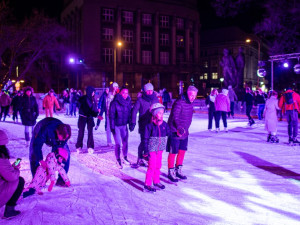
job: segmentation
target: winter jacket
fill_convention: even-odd
[[[108,94],[104,91],[100,98],[99,97],[98,105],[98,109],[100,109],[100,116],[103,116],[103,113],[106,112],[106,99]]]
[[[79,95],[74,91],[70,94],[70,103],[75,104],[78,102]]]
[[[171,102],[170,96],[168,92],[166,91],[164,91],[162,95],[162,98],[163,102]]]
[[[265,104],[265,96],[262,94],[258,94],[255,98],[255,105],[261,104]]]
[[[276,132],[277,130],[278,119],[277,116],[277,110],[281,110],[280,109],[278,106],[278,100],[275,96],[271,96],[266,102],[264,111],[265,125],[265,129],[269,132]]]
[[[246,106],[252,106],[253,105],[253,101],[254,99],[252,94],[250,93],[246,93],[244,97],[244,99],[242,103],[243,106],[244,102],[246,102]]]
[[[59,164],[56,157],[54,152],[50,152],[47,156],[45,161],[41,161],[41,165],[38,167],[35,175],[32,181],[28,187],[26,188],[33,188],[37,191],[39,191],[45,186],[47,181],[50,179],[50,181],[56,181],[56,171],[60,175],[64,181],[65,182],[69,182],[69,179],[64,169],[61,164]]]
[[[132,124],[136,124],[136,118],[138,111],[139,113],[139,121],[138,119],[139,127],[139,133],[142,134],[145,132],[145,126],[151,122],[152,115],[149,111],[150,107],[153,103],[158,103],[159,101],[155,93],[151,94],[153,95],[148,95],[144,92],[143,92],[141,97],[137,99],[137,100],[132,110],[131,118],[131,122]]]
[[[62,97],[64,105],[65,104],[71,103],[70,102],[70,96],[69,95],[66,95],[62,96]]]
[[[221,93],[216,96],[215,105],[216,112],[217,111],[230,112],[230,101],[228,96]]]
[[[233,89],[231,88],[229,88],[228,91],[228,95],[230,102],[233,102],[238,100],[237,96]]]
[[[25,93],[21,98],[21,105],[20,114],[22,122],[23,125],[28,126],[33,126],[36,124],[36,120],[39,114],[38,103],[37,105],[36,99],[35,97],[31,95],[29,98]]]
[[[115,128],[115,126],[123,126],[129,124],[130,120],[131,110],[131,101],[130,97],[127,97],[127,99],[124,99],[120,94],[116,94],[114,100],[111,102],[109,112],[110,127],[113,131]]]
[[[33,133],[33,137],[31,141],[30,150],[29,155],[30,161],[38,161],[43,160],[42,151],[42,146],[45,144],[52,147],[52,151],[55,151],[60,147],[68,148],[67,143],[66,145],[67,141],[60,141],[58,140],[56,131],[57,127],[61,124],[64,124],[59,120],[55,118],[49,117],[43,119],[37,123],[34,129]]]
[[[96,117],[98,114],[97,106],[96,101],[93,95],[91,94],[96,91],[95,90],[93,87],[88,86],[86,90],[86,95],[80,97],[79,102],[80,106],[79,111],[79,115],[85,117]]]
[[[2,93],[2,95],[0,97],[0,106],[5,107],[5,106],[9,106],[11,103],[11,99],[8,94],[4,93]]]
[[[217,96],[212,96],[210,95],[206,98],[205,103],[208,107],[208,111],[210,112],[214,112],[216,111],[215,106],[215,104],[213,100],[212,102],[212,98],[214,98]]]
[[[55,103],[56,108],[59,109],[60,109],[59,103],[58,102],[55,96],[50,96],[48,93],[48,96],[47,94],[43,100],[43,107],[46,109],[53,109]]]
[[[284,113],[287,110],[298,110],[296,111],[300,112],[300,95],[297,93],[291,90],[286,90],[288,91],[284,92],[279,101],[279,108],[281,108]],[[292,97],[293,97],[294,104],[286,104],[285,95],[287,93],[292,93]]]
[[[15,95],[17,96],[14,96],[11,103],[13,110],[13,111],[17,111],[21,109],[21,106],[22,96],[21,96]]]
[[[160,125],[159,126],[152,122],[146,125],[145,129],[145,133],[144,138],[145,136],[145,143],[144,141],[145,147],[145,152],[162,151],[166,150],[167,142],[168,137],[171,133],[169,126],[164,120],[163,123]]]
[[[16,190],[19,182],[19,177],[20,173],[19,169],[13,167],[10,162],[9,159],[0,158],[0,208],[7,203],[12,196]]]
[[[168,124],[170,128],[171,132],[177,132],[178,129],[184,128],[185,132],[181,137],[177,137],[177,139],[185,139],[189,134],[188,130],[190,126],[192,121],[193,111],[193,105],[189,100],[187,94],[188,93],[185,93],[179,96],[179,97],[174,103],[172,107],[170,115],[168,120]]]

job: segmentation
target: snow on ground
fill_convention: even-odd
[[[254,224],[287,225],[300,224],[300,181],[299,154],[300,146],[291,147],[283,143],[287,141],[287,122],[279,122],[279,144],[271,144],[266,142],[266,136],[263,125],[260,123],[253,128],[249,128],[245,117],[228,120],[229,132],[212,133],[207,130],[207,114],[194,114],[193,123],[190,130],[189,146],[183,169],[189,179],[175,184],[169,182],[167,178],[167,152],[163,156],[163,165],[161,179],[166,188],[153,194],[142,192],[146,168],[133,169],[127,166],[122,170],[117,169],[115,162],[113,149],[105,147],[106,141],[103,121],[98,131],[94,132],[95,146],[95,155],[83,154],[78,155],[74,152],[77,135],[77,118],[68,118],[62,115],[55,116],[72,126],[72,137],[68,143],[72,152],[69,175],[72,186],[68,188],[54,187],[50,194],[45,188],[43,196],[35,195],[22,200],[18,204],[17,209],[22,211],[22,215],[10,220],[0,220],[0,224],[12,225],[19,224],[23,225],[34,224],[81,224],[165,224],[197,224],[230,224],[243,225]],[[10,139],[9,147],[13,162],[18,156],[23,158],[22,163],[21,174],[28,183],[31,179],[28,158],[28,149],[25,145],[23,125],[14,124],[9,117],[6,122],[0,122],[0,128],[6,131]],[[135,163],[139,141],[137,129],[129,135],[129,159]],[[44,156],[51,150],[44,146]],[[0,215],[3,215],[4,206],[0,210]]]

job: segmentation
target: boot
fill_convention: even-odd
[[[176,176],[181,179],[187,179],[187,177],[186,176],[182,174],[182,165],[178,166],[176,166]]]
[[[160,189],[165,189],[165,185],[164,185],[160,183],[156,183],[155,185],[154,183],[154,187],[156,187]]]
[[[279,143],[279,140],[277,136],[275,135],[273,135],[272,140],[274,143]]]
[[[291,137],[289,137],[289,141],[288,139],[289,144],[293,144],[293,138]]]
[[[146,192],[151,192],[152,193],[156,192],[156,189],[150,186],[144,185],[144,187],[143,191]]]
[[[268,142],[269,142],[271,138],[271,134],[268,134],[267,141]]]
[[[300,144],[300,143],[295,136],[293,139],[293,143],[296,144]]]
[[[20,214],[21,212],[17,210],[15,210],[15,206],[10,206],[6,205],[4,213],[4,218],[11,218],[16,216]]]
[[[168,172],[168,178],[173,182],[178,182],[178,178],[177,180],[175,173],[175,169],[174,168],[170,168]]]

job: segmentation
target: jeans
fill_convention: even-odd
[[[88,134],[87,147],[88,148],[94,148],[93,130],[93,128],[95,125],[93,117],[84,117],[80,115],[78,121],[78,128],[79,128],[77,141],[76,146],[76,148],[82,148],[83,146],[83,142],[85,127],[87,125]]]
[[[155,185],[156,184],[160,183],[160,171],[162,164],[162,157],[163,151],[155,151],[148,154],[150,154],[148,168],[146,174],[145,185],[150,186],[152,185],[152,181]]]
[[[6,106],[1,106],[0,121],[2,118],[3,112],[4,114],[3,122],[4,120],[5,122],[6,117],[8,114],[10,105]]]
[[[286,117],[288,124],[288,133],[289,137],[291,137],[296,138],[298,134],[298,114],[297,110],[286,110]]]
[[[121,159],[120,158],[121,145],[122,145],[122,149],[123,157],[127,157],[128,149],[128,139],[129,135],[128,134],[128,130],[127,125],[122,125],[124,126],[116,126],[115,129],[114,140],[115,138],[115,155],[117,160]]]
[[[257,110],[258,118],[260,120],[262,120],[263,112],[264,112],[265,104],[258,104],[258,109],[257,107],[258,112]]]
[[[214,111],[215,112],[209,111],[208,114],[208,129],[212,129],[212,125],[213,119],[214,117],[215,123],[216,125],[216,112]]]
[[[112,144],[111,131],[109,117],[110,116],[106,115],[106,132],[107,142],[108,146],[110,144]]]
[[[20,110],[13,109],[13,118],[12,116],[13,120],[13,121],[18,120],[18,111]]]
[[[23,191],[25,182],[23,177],[19,177],[19,182],[17,187],[15,191],[12,196],[6,204],[8,206],[16,206],[16,203],[18,200]]]
[[[227,113],[224,111],[216,111],[216,128],[219,128],[220,123],[220,119],[222,116],[222,120],[223,122],[224,128],[227,128]]]
[[[231,114],[232,118],[234,115],[234,105],[235,103],[236,102],[232,101],[230,103],[230,112],[228,112],[228,118]]]
[[[254,120],[252,118],[250,114],[251,114],[252,106],[253,105],[246,105],[246,114],[250,123],[254,122]]]
[[[29,129],[31,128],[32,138],[33,136],[33,126],[25,126],[25,139],[26,141],[30,141],[29,133]]]
[[[70,114],[72,117],[73,113],[75,117],[76,115],[76,103],[70,103]]]
[[[69,115],[70,113],[70,104],[69,103],[65,103],[64,105],[65,111],[65,115]]]

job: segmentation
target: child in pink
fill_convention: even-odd
[[[28,191],[23,192],[23,196],[24,198],[29,196],[35,193],[36,192],[39,194],[44,194],[40,191],[46,184],[46,182],[50,179],[51,182],[48,188],[49,193],[52,189],[54,185],[57,178],[56,177],[56,171],[59,173],[65,182],[66,186],[70,186],[70,182],[68,177],[62,165],[61,165],[63,161],[67,161],[68,157],[68,151],[62,148],[58,148],[57,152],[52,152],[48,154],[45,161],[40,161],[40,165],[37,169],[36,173],[32,181],[28,187],[25,189]]]
[[[164,106],[159,103],[155,103],[150,106],[150,111],[152,114],[152,122],[146,125],[145,132],[145,151],[149,156],[149,163],[144,186],[144,191],[154,192],[157,190],[152,187],[152,182],[155,188],[161,189],[165,189],[164,185],[160,183],[160,171],[162,163],[162,153],[166,148],[168,135],[170,134],[170,130],[168,125],[164,120],[163,122]]]

